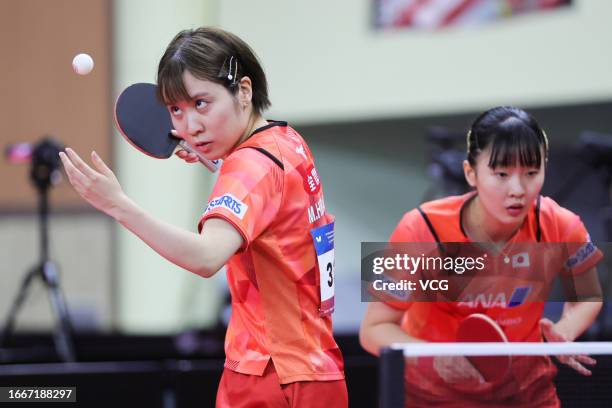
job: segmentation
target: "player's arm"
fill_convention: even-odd
[[[602,308],[602,301],[589,301],[587,302],[566,302],[564,305],[562,316],[560,320],[555,324],[556,330],[564,336],[568,341],[572,341],[579,337],[592,323]]]
[[[577,293],[589,294],[584,301],[572,302],[565,302],[562,315],[559,321],[555,323],[546,318],[541,319],[540,323],[543,337],[550,342],[562,342],[573,341],[581,335],[592,323],[601,309],[602,305],[601,296],[601,290],[597,278],[597,272],[595,267],[585,272],[577,275],[573,277]],[[596,363],[594,359],[585,355],[578,355],[574,356],[557,356],[558,360],[574,369],[584,375],[591,375],[591,371],[584,365],[592,365]]]
[[[572,341],[579,337],[592,323],[602,308],[602,292],[596,268],[592,268],[587,271],[576,275],[571,276],[572,291],[577,301],[565,302],[563,312],[561,318],[555,325],[556,330],[564,336],[568,341]]]
[[[204,224],[200,235],[193,232],[187,231],[153,217],[137,206],[130,200],[128,204],[119,208],[114,217],[118,222],[137,236],[159,254],[171,262],[189,271],[204,277],[212,277],[243,244],[243,239],[239,232],[228,222],[219,218],[208,219]]]
[[[391,307],[382,302],[370,302],[368,306],[360,327],[359,337],[361,346],[370,353],[378,356],[382,348],[389,346],[393,343],[420,342],[423,341],[409,335],[401,329],[400,323],[405,312]]]
[[[60,153],[68,177],[75,190],[94,207],[114,218],[122,225],[136,235],[154,250],[173,263],[196,274],[206,277],[213,276],[243,244],[243,239],[239,232],[229,223],[221,219],[213,218],[206,221],[203,227],[201,235],[187,231],[155,218],[138,206],[123,192],[119,183],[113,173],[96,153],[92,153],[92,160],[97,171],[88,166],[73,150],[68,148],[65,153]]]

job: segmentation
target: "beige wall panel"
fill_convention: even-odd
[[[0,24],[3,33],[0,37],[0,96],[0,122],[2,126],[0,133],[0,147],[19,141],[37,142],[43,135],[50,134],[83,153],[96,149],[104,159],[110,159],[111,147],[112,104],[110,82],[110,26],[110,0],[32,0],[4,1],[0,3]],[[29,165],[10,165],[2,158],[0,165],[0,210],[13,209],[25,210],[35,208],[36,198],[28,180]],[[86,205],[65,182],[53,190],[52,197],[55,205],[85,208]],[[95,67],[91,74],[82,76],[73,73],[71,64],[73,57],[80,52],[87,52],[94,58]]]

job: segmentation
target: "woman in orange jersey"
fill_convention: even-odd
[[[210,160],[224,159],[219,176],[198,225],[199,234],[178,229],[151,216],[125,195],[113,173],[96,154],[92,153],[94,168],[89,167],[73,150],[67,148],[61,157],[71,182],[77,191],[96,208],[111,216],[171,262],[204,277],[212,277],[225,263],[232,300],[232,314],[225,340],[226,363],[217,394],[217,407],[265,406],[270,407],[347,407],[347,393],[344,377],[342,355],[332,335],[332,314],[334,301],[334,281],[333,218],[325,209],[322,186],[309,148],[300,135],[284,122],[268,121],[261,115],[269,105],[266,77],[257,57],[246,43],[236,36],[220,29],[201,28],[180,32],[170,43],[160,61],[158,69],[158,95],[168,107],[177,136],[184,139]],[[194,161],[192,155],[182,152],[178,155],[186,161]]]
[[[465,242],[487,243],[494,246],[503,268],[524,267],[542,255],[536,252],[536,244],[532,244],[532,253],[523,252],[517,256],[518,247],[526,248],[525,243],[576,243],[559,265],[575,280],[597,284],[595,266],[602,258],[601,252],[591,243],[588,233],[578,216],[563,208],[549,198],[540,196],[545,177],[548,143],[546,135],[532,116],[520,109],[512,107],[497,107],[483,113],[474,121],[467,135],[467,158],[464,162],[464,176],[474,191],[461,196],[453,196],[426,203],[404,215],[390,238],[390,242]],[[496,298],[485,290],[451,302],[397,302],[390,298],[369,304],[361,326],[360,339],[362,346],[372,354],[378,355],[380,349],[396,342],[454,342],[461,320],[472,313],[485,313],[501,327],[509,341],[573,341],[588,328],[601,308],[601,301],[565,303],[562,317],[555,323],[543,317],[544,299],[538,298],[535,291],[521,290],[522,297],[507,303],[512,294],[501,291]],[[514,358],[510,369],[503,379],[494,383],[486,382],[478,371],[464,357],[435,357],[430,365],[408,361],[406,374],[407,406],[522,406],[555,407],[559,405],[553,380],[556,370],[548,357]],[[588,356],[559,357],[560,361],[584,375],[591,375],[587,366],[596,362]],[[510,291],[512,287],[503,283],[502,287]]]

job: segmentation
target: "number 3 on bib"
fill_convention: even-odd
[[[335,265],[334,240],[334,222],[332,222],[312,230],[311,233],[317,256],[319,275],[320,300],[319,315],[323,316],[331,314],[334,310]]]

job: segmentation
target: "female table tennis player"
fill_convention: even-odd
[[[595,267],[603,255],[590,241],[589,235],[579,217],[548,198],[540,196],[545,177],[548,148],[547,136],[532,116],[520,109],[512,107],[495,107],[477,117],[467,135],[467,158],[463,164],[466,179],[474,191],[461,196],[453,196],[426,203],[404,215],[390,238],[390,242],[485,242],[495,244],[503,258],[512,257],[512,246],[524,242],[578,242],[565,264],[576,279],[592,280],[595,276]],[[562,317],[555,323],[542,317],[544,302],[527,298],[519,305],[486,305],[476,302],[405,302],[384,301],[369,303],[360,331],[361,345],[372,354],[378,354],[381,348],[395,342],[454,342],[461,319],[473,313],[485,313],[501,327],[509,341],[573,341],[593,322],[601,307],[600,301],[565,303]],[[430,375],[412,362],[407,363],[407,403],[411,406],[523,406],[554,407],[559,405],[553,380],[556,370],[549,358],[541,357],[528,359],[514,358],[508,374],[498,383],[485,382],[479,372],[464,357],[436,357],[430,366]],[[588,356],[558,357],[563,362],[585,376],[591,372],[584,366],[596,362]]]
[[[270,407],[347,407],[347,395],[341,353],[332,335],[333,287],[333,217],[325,211],[322,189],[310,150],[301,136],[284,122],[267,122],[261,114],[269,105],[266,76],[250,46],[235,35],[214,27],[181,31],[170,43],[160,61],[158,71],[159,96],[168,107],[177,135],[198,149],[208,160],[223,159],[224,163],[207,206],[198,224],[199,234],[181,230],[149,215],[125,195],[113,173],[94,152],[92,158],[94,168],[89,167],[71,148],[60,155],[72,185],[93,206],[114,218],[169,261],[203,277],[212,277],[225,263],[232,300],[232,314],[225,341],[226,360],[216,399],[217,407],[265,406]]]

